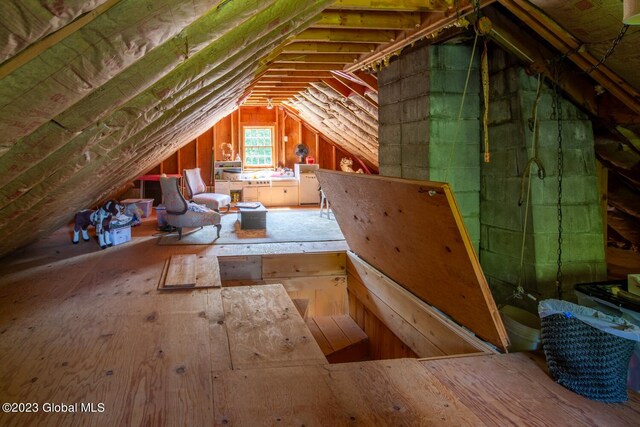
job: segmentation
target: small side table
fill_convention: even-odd
[[[240,214],[241,230],[266,229],[266,215],[268,211],[260,202],[259,206],[255,208],[250,208],[238,206],[238,210]]]

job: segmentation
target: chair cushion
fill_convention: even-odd
[[[206,191],[206,186],[200,175],[200,168],[196,168],[194,169],[185,169],[184,172],[188,189],[192,197]]]
[[[213,211],[200,213],[202,212],[187,211],[185,214],[179,215],[167,215],[167,223],[175,227],[183,227],[192,228],[204,226],[220,224],[221,216],[218,212]]]
[[[201,193],[193,197],[193,202],[206,205],[210,209],[218,210],[223,207],[228,206],[231,202],[231,197],[228,195],[217,193]]]

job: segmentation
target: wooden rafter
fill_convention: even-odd
[[[270,70],[297,71],[329,71],[338,69],[342,69],[341,64],[324,64],[302,63],[274,63],[269,66]]]
[[[276,70],[270,69],[265,72],[264,75],[265,78],[286,78],[293,77],[312,78],[317,79],[325,77],[330,77],[333,75],[328,70],[317,72],[319,71],[307,70]]]
[[[355,70],[352,74],[359,79],[370,89],[377,93],[378,91],[378,83],[377,79],[374,75],[363,72],[359,70]]]
[[[555,48],[562,54],[567,54],[567,58],[584,71],[591,70],[594,65],[598,63],[598,59],[586,50],[581,49],[582,43],[560,25],[550,18],[543,12],[527,1],[517,0],[499,0],[499,2]],[[640,93],[604,64],[601,64],[598,68],[591,71],[590,76],[604,88],[609,91],[636,114],[640,114]]]
[[[352,81],[346,79],[334,73],[334,81],[343,86],[347,88],[352,92],[358,95],[373,106],[377,108],[378,107],[378,103],[369,97],[365,95],[367,88],[364,86],[356,83]],[[330,81],[330,79],[323,79],[324,82]]]
[[[310,82],[298,83],[275,83],[271,82],[271,83],[260,80],[254,87],[256,89],[288,89],[303,88],[308,86]]]
[[[368,53],[374,51],[377,45],[373,43],[340,43],[318,42],[294,42],[284,47],[282,51],[284,53]]]
[[[340,28],[375,29],[398,30],[405,30],[414,29],[420,25],[421,19],[421,15],[417,13],[379,12],[358,12],[346,11],[326,10],[320,14],[320,18],[314,25],[315,28]]]
[[[381,46],[372,54],[362,56],[359,61],[350,66],[346,67],[345,71],[351,72],[359,70],[363,68],[367,65],[383,59],[401,50],[406,46],[443,29],[454,24],[458,19],[456,13],[440,12],[434,12],[426,15],[425,19],[419,24],[417,28],[400,33],[394,42]],[[467,1],[462,0],[457,14],[462,17],[473,12],[473,6]],[[480,0],[480,7],[484,7],[496,1],[497,0]]]
[[[292,40],[296,41],[313,42],[359,43],[388,43],[394,41],[396,37],[396,32],[392,30],[378,30],[372,29],[368,30],[356,29],[336,29],[314,28],[309,28],[301,33]]]
[[[454,0],[336,0],[331,7],[337,9],[362,10],[393,11],[418,12],[425,12],[444,11],[450,8],[454,5]]]
[[[552,81],[555,77],[549,62],[556,55],[553,51],[539,43],[527,34],[522,32],[519,25],[493,9],[485,11],[485,15],[491,20],[493,26],[490,37],[497,44],[529,65],[530,69],[535,73],[541,73]],[[578,104],[595,116],[597,113],[597,105],[595,91],[590,81],[584,76],[576,74],[570,79],[564,79],[559,82],[560,87]]]
[[[273,77],[266,75],[259,79],[259,84],[270,84],[274,83],[291,84],[303,84],[318,81],[320,78],[312,77],[289,77],[285,76],[281,77]]]
[[[46,50],[78,31],[102,14],[120,2],[122,0],[108,0],[91,11],[86,13],[60,29],[38,41],[32,44],[21,52],[0,65],[0,80],[4,77],[36,57]]]
[[[297,54],[294,53],[290,54],[282,54],[275,58],[274,63],[305,63],[309,64],[316,63],[324,63],[343,64],[352,63],[359,58],[359,54],[353,54],[337,53],[333,54],[321,53],[315,54],[311,53],[303,54]]]

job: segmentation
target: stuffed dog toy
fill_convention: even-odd
[[[97,210],[92,210],[86,209],[79,212],[75,215],[74,234],[72,242],[76,245],[79,241],[79,234],[82,230],[83,241],[90,241],[87,229],[91,225],[95,227],[101,250],[113,245],[110,234],[110,225],[112,217],[117,215],[123,212],[124,206],[113,200],[108,200]]]

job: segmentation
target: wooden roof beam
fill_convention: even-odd
[[[378,91],[378,82],[377,77],[371,74],[369,74],[359,70],[355,70],[352,74],[362,81],[363,81],[366,86],[370,89],[377,93]]]
[[[521,31],[519,24],[500,13],[495,8],[484,12],[492,23],[491,40],[526,63],[530,64],[529,68],[534,73],[541,73],[551,81],[554,79],[553,70],[548,61],[556,55],[553,51],[537,42],[527,34]],[[574,101],[592,114],[597,116],[597,105],[594,88],[590,81],[583,76],[576,74],[570,79],[563,79],[559,82],[560,88],[568,94]]]
[[[285,84],[303,84],[312,82],[316,82],[320,80],[320,78],[312,77],[285,77],[287,76],[279,77],[272,77],[267,75],[263,77],[259,80],[259,84],[276,84],[280,83]]]
[[[46,50],[78,31],[117,4],[122,0],[108,0],[91,11],[86,13],[63,27],[32,44],[0,65],[0,78],[1,79],[12,72],[41,54]]]
[[[345,29],[349,28],[368,29],[399,30],[410,30],[419,27],[421,22],[421,13],[378,12],[360,12],[325,10],[320,14],[320,18],[313,26],[316,28],[338,28]]]
[[[373,52],[378,45],[374,43],[341,43],[319,42],[294,42],[285,46],[282,51],[284,53],[366,53]]]
[[[333,83],[332,80],[343,86],[347,88],[352,92],[355,93],[374,107],[378,108],[378,103],[366,95],[365,93],[367,89],[365,86],[356,83],[334,74],[334,79],[323,79],[323,83],[324,82],[331,85]]]
[[[312,71],[329,71],[343,68],[343,64],[330,64],[298,63],[274,63],[269,66],[270,71]]]
[[[359,54],[346,54],[342,53],[330,54],[323,53],[315,54],[310,53],[308,54],[282,54],[275,58],[274,63],[308,63],[306,64],[319,63],[348,64],[352,63],[359,58]]]
[[[321,42],[344,43],[385,43],[394,42],[397,33],[393,30],[379,30],[371,29],[367,30],[361,29],[336,29],[314,28],[309,28],[296,36],[293,40],[296,42]]]
[[[426,36],[433,34],[453,24],[457,21],[457,13],[441,12],[434,12],[426,15],[425,19],[415,28],[399,33],[394,42],[384,45],[378,47],[374,53],[364,56],[358,61],[350,66],[346,67],[345,71],[351,72],[363,69],[368,65],[375,62],[384,60],[384,58],[392,55],[406,46],[419,40]],[[472,13],[474,9],[471,3],[467,0],[462,0],[458,10],[461,17]],[[484,7],[492,3],[497,0],[480,0],[480,7]]]
[[[254,87],[257,89],[261,88],[264,89],[268,89],[289,88],[304,88],[308,86],[310,82],[296,83],[283,83],[265,82],[261,80]]]
[[[567,54],[567,58],[584,71],[590,70],[599,61],[585,49],[581,49],[582,45],[580,41],[536,7],[527,1],[519,0],[499,0],[499,2],[534,31],[563,54]],[[609,68],[606,64],[601,64],[596,70],[591,71],[590,76],[604,88],[610,92],[636,114],[640,114],[640,93]]]
[[[454,0],[337,0],[331,6],[332,9],[367,10],[388,11],[411,12],[423,12],[444,11],[454,6]]]
[[[317,80],[324,77],[330,77],[333,75],[328,71],[315,72],[307,70],[267,70],[265,74],[264,73],[264,78],[291,78],[289,77],[298,78],[313,78]]]

